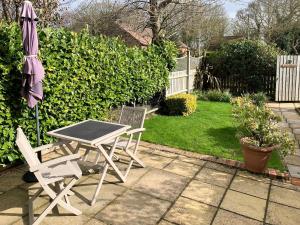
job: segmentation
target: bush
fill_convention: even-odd
[[[225,80],[230,83],[236,83],[232,87],[231,93],[237,94],[246,93],[252,93],[263,92],[265,89],[265,84],[269,79],[267,78],[276,76],[276,58],[281,52],[273,45],[269,45],[261,41],[247,40],[242,40],[238,41],[234,41],[223,44],[220,50],[210,55],[207,60],[210,65],[212,65],[211,74],[223,80]]]
[[[196,95],[188,94],[178,94],[167,98],[165,103],[166,109],[166,113],[169,115],[180,115],[187,116],[191,114],[196,111],[197,105],[197,99]]]
[[[199,100],[209,101],[224,102],[230,102],[230,101],[232,97],[231,93],[227,90],[226,91],[214,90],[211,90],[207,91],[200,91],[196,92],[197,95]]]
[[[158,46],[153,45],[145,50],[138,48],[129,48],[122,42],[116,38],[96,37],[89,36],[86,31],[76,33],[62,29],[47,28],[39,31],[40,45],[40,57],[45,68],[46,74],[44,81],[44,101],[39,106],[41,129],[41,140],[44,145],[51,140],[45,132],[89,118],[102,119],[106,117],[106,112],[111,108],[129,102],[144,102],[163,89],[168,85],[169,70],[174,66],[174,61],[177,51],[172,43],[166,42]],[[20,155],[15,146],[15,131],[18,125],[22,126],[33,145],[37,144],[36,129],[33,109],[28,108],[25,101],[20,98],[21,73],[23,58],[20,29],[17,24],[6,25],[0,22],[0,127],[0,163],[6,163],[18,159]]]
[[[265,105],[268,100],[268,97],[263,92],[259,92],[259,93],[252,94],[249,96],[252,100],[254,104],[258,106],[262,106]]]
[[[232,100],[233,108],[233,115],[237,122],[238,129],[237,136],[239,138],[247,138],[247,141],[252,145],[258,147],[266,147],[279,146],[280,154],[283,156],[290,154],[294,151],[294,142],[286,131],[281,130],[278,124],[282,118],[274,114],[272,110],[265,105],[256,105],[250,97],[246,96],[247,97],[239,97]]]

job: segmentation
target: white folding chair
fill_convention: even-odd
[[[82,175],[82,173],[76,161],[80,158],[80,154],[74,154],[61,157],[41,163],[38,159],[36,153],[43,150],[48,149],[52,147],[58,146],[62,143],[57,143],[41,146],[36,148],[32,148],[21,128],[19,127],[17,130],[17,136],[16,143],[19,149],[23,155],[29,166],[30,171],[33,172],[41,186],[41,188],[30,198],[28,202],[29,208],[29,225],[36,225],[40,223],[45,217],[54,207],[58,205],[76,215],[80,215],[81,211],[71,206],[68,196],[72,193],[70,190],[75,183],[79,180]],[[41,213],[39,217],[35,219],[33,213],[33,202],[44,190],[49,196],[52,200],[48,207]],[[72,178],[66,185],[65,183],[65,178]]]
[[[142,134],[143,131],[145,131],[145,128],[143,128],[147,110],[146,108],[133,107],[123,106],[121,112],[118,123],[126,125],[130,125],[131,129],[126,133],[127,137],[121,137],[119,141],[116,144],[116,148],[119,149],[124,150],[130,158],[130,160],[124,176],[125,178],[126,179],[133,164],[135,162],[140,166],[144,168],[145,166],[143,162],[137,157],[137,153],[140,141]],[[112,142],[110,143],[105,143],[106,148],[107,146],[112,147],[114,143]]]

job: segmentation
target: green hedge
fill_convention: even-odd
[[[221,46],[221,49],[209,55],[207,59],[208,64],[212,65],[211,73],[218,78],[223,88],[228,89],[235,94],[240,94],[239,92],[243,91],[244,93],[249,92],[263,92],[267,90],[266,81],[273,77],[272,82],[275,82],[276,70],[276,59],[278,55],[283,53],[273,45],[267,44],[258,40],[241,40],[237,41],[233,41],[226,43]],[[267,86],[275,85],[269,83]],[[241,88],[236,88],[236,86],[241,86]]]
[[[169,70],[175,66],[176,48],[171,42],[165,42],[158,46],[150,46],[145,50],[138,48],[128,48],[121,40],[102,37],[90,37],[87,32],[75,33],[62,29],[48,29],[39,30],[40,46],[40,57],[45,68],[46,76],[44,83],[44,94],[45,98],[39,108],[41,127],[41,138],[43,145],[51,140],[46,134],[47,131],[89,118],[104,119],[109,108],[128,102],[144,102],[163,89],[168,85]],[[15,146],[15,131],[18,125],[22,126],[33,145],[36,144],[36,129],[33,109],[28,108],[25,101],[20,98],[21,73],[23,58],[20,29],[17,24],[0,24],[0,128],[0,163],[7,163],[18,159],[20,155]]]

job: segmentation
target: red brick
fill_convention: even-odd
[[[266,169],[268,170],[267,174],[268,172],[268,176],[270,176],[270,177],[275,179],[277,177],[277,173],[275,169]]]
[[[300,186],[300,179],[299,178],[291,177],[291,182],[293,185]]]
[[[239,163],[239,168],[241,169],[245,169],[245,164],[243,163]]]

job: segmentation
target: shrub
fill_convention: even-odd
[[[166,107],[166,110],[167,114],[172,115],[180,115],[187,116],[195,112],[197,105],[197,99],[196,95],[188,94],[178,94],[167,98],[165,103]]]
[[[237,136],[239,138],[247,138],[248,143],[257,147],[269,147],[278,145],[281,155],[284,156],[293,152],[294,148],[294,142],[289,136],[287,132],[281,130],[278,124],[282,118],[274,114],[272,110],[264,105],[256,105],[250,97],[246,96],[247,97],[239,97],[232,100],[233,108],[233,115],[237,122],[238,129]]]
[[[232,97],[231,93],[227,90],[223,91],[217,90],[211,90],[207,91],[200,91],[196,92],[197,95],[199,100],[209,101],[224,102],[230,102],[230,101]]]
[[[261,41],[255,40],[240,40],[226,43],[222,45],[220,50],[210,55],[207,60],[210,65],[212,65],[211,73],[222,80],[227,80],[226,86],[230,82],[235,84],[230,91],[235,94],[261,92],[265,90],[265,83],[269,80],[267,78],[276,76],[276,61],[277,55],[281,53],[274,45],[267,44]]]
[[[268,97],[263,92],[259,92],[259,93],[252,94],[249,96],[252,100],[254,104],[258,106],[262,106],[265,105],[268,100]]]
[[[156,93],[165,88],[168,83],[169,69],[174,66],[174,61],[177,51],[172,43],[166,42],[158,46],[153,45],[144,50],[140,48],[129,48],[122,42],[116,38],[97,37],[89,36],[86,31],[76,33],[63,29],[47,28],[39,31],[40,45],[40,57],[45,68],[46,74],[44,81],[44,101],[39,106],[41,129],[41,140],[44,145],[51,140],[46,134],[47,131],[89,118],[102,119],[106,117],[106,113],[110,108],[128,102],[141,102],[146,101]],[[25,101],[20,98],[21,73],[23,58],[20,29],[17,24],[7,25],[0,22],[0,144],[0,164],[15,160],[21,156],[14,145],[15,137],[15,131],[18,125],[22,126],[34,146],[36,143],[36,129],[34,116],[34,110],[28,108]]]

